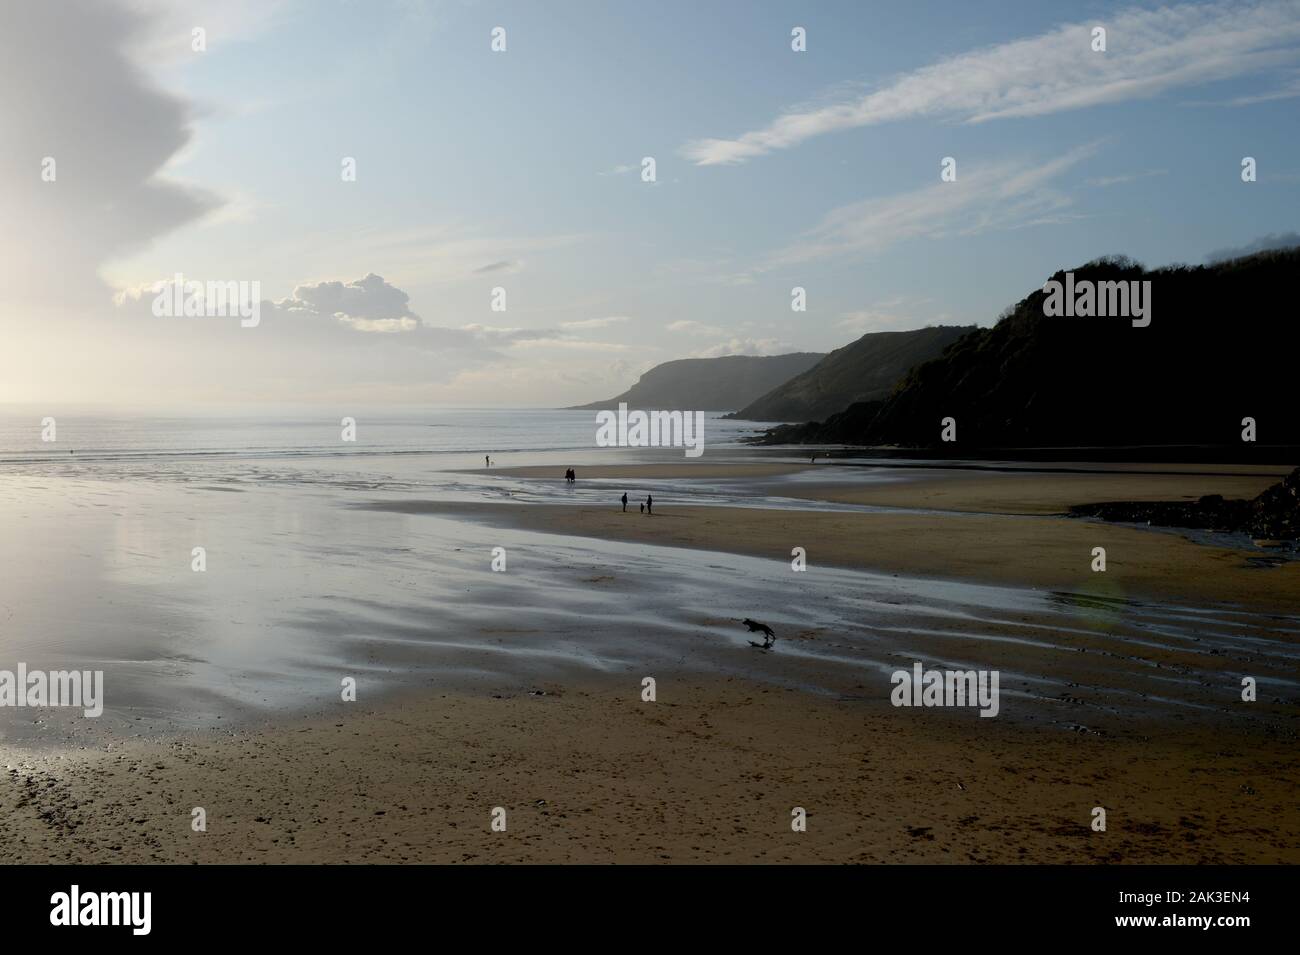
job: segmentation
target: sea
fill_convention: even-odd
[[[80,456],[79,460],[110,461],[191,456],[272,457],[384,454],[467,455],[504,455],[541,451],[596,451],[596,421],[595,412],[545,409],[490,409],[456,408],[330,414],[295,411],[224,416],[169,416],[94,413],[66,414],[19,413],[0,410],[0,465],[61,461],[64,456]],[[736,447],[744,437],[762,432],[769,424],[731,420],[715,412],[704,413],[706,446]],[[344,436],[351,421],[351,439]]]

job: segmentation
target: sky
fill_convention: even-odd
[[[1200,262],[1235,251],[1300,240],[1300,0],[1221,3],[962,2],[472,2],[468,0],[0,0],[0,343],[0,403],[163,409],[398,406],[553,407],[611,397],[655,364],[675,358],[833,350],[867,332],[992,322],[1056,271],[1108,254],[1126,254],[1150,266]],[[260,318],[155,315],[155,290],[178,273],[190,281],[258,283]],[[792,311],[792,288],[805,289],[807,311]],[[1255,182],[1242,181],[1243,158],[1255,159]],[[955,178],[941,178],[944,158],[955,159]]]

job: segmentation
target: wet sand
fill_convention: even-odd
[[[1199,544],[1171,530],[1150,530],[1075,519],[971,513],[829,512],[767,508],[677,506],[659,497],[652,517],[616,506],[554,505],[401,501],[374,503],[375,509],[408,514],[434,514],[541,532],[745,554],[790,563],[792,548],[804,547],[810,568],[820,564],[877,572],[1059,590],[1100,587],[1107,593],[1175,601],[1207,601],[1300,613],[1300,560],[1269,567],[1251,562],[1263,552]],[[1106,573],[1092,573],[1093,547],[1106,549]]]
[[[878,701],[836,700],[735,680],[705,682],[664,679],[654,703],[641,702],[639,681],[542,687],[547,695],[410,695],[377,708],[358,703],[264,729],[125,744],[105,754],[13,754],[0,793],[0,860],[7,862],[432,862],[1293,863],[1300,862],[1300,770],[1293,738],[1192,727],[1154,728],[1145,736],[1108,737],[981,719],[969,711],[894,709]],[[793,807],[807,809],[808,831],[796,834],[789,826]],[[490,831],[490,814],[497,805],[506,808],[506,832]],[[1107,810],[1107,832],[1089,829],[1095,805]],[[207,832],[191,831],[192,808],[206,809]]]

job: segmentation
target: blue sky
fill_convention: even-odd
[[[299,307],[273,308],[262,329],[173,330],[86,305],[69,326],[81,361],[23,362],[0,400],[150,401],[139,374],[92,375],[93,355],[146,364],[180,404],[279,401],[526,405],[568,404],[616,393],[654,363],[694,355],[830,350],[866,332],[945,323],[987,324],[1057,269],[1120,252],[1152,265],[1203,261],[1208,253],[1300,229],[1300,5],[1291,0],[1213,4],[955,2],[863,3],[382,2],[137,3],[124,7],[123,50],[140,86],[180,106],[179,149],[163,134],[140,179],[173,185],[203,207],[136,241],[85,250],[105,296],[171,276],[260,280],[263,298]],[[354,295],[348,342],[335,333],[341,318],[303,306],[317,282],[352,283],[373,272],[410,299],[397,309],[437,334],[363,324],[394,315],[394,295]],[[113,125],[87,115],[79,142],[109,153]],[[145,130],[159,129],[129,76],[120,82]],[[42,332],[28,324],[14,332],[34,353],[45,354]],[[808,312],[790,312],[790,288],[807,288]],[[34,309],[57,310],[57,297],[28,289]],[[1258,160],[1258,182],[1241,182],[1242,156]],[[939,182],[940,160],[957,159],[957,182]],[[1090,50],[1092,27],[1107,27],[1107,52]],[[357,181],[340,181],[341,157],[356,157]],[[492,287],[507,289],[507,311],[489,310]],[[207,51],[190,50],[191,27],[207,29]],[[792,27],[807,29],[807,52],[791,51]],[[641,182],[640,161],[655,157],[657,182]],[[506,28],[507,51],[490,51],[490,31]]]

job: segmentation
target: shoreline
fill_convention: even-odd
[[[375,500],[351,505],[357,509],[469,519],[488,526],[570,536],[724,552],[789,563],[793,547],[804,546],[810,569],[820,563],[841,568],[932,579],[1073,591],[1104,583],[1106,591],[1163,601],[1202,601],[1270,610],[1300,612],[1300,560],[1264,567],[1249,562],[1263,553],[1195,542],[1173,529],[1146,529],[1073,518],[961,512],[948,513],[819,511],[673,504],[659,500],[653,517],[618,508],[570,504],[464,503],[412,500]],[[1099,545],[1107,549],[1106,575],[1091,572],[1092,550]]]

